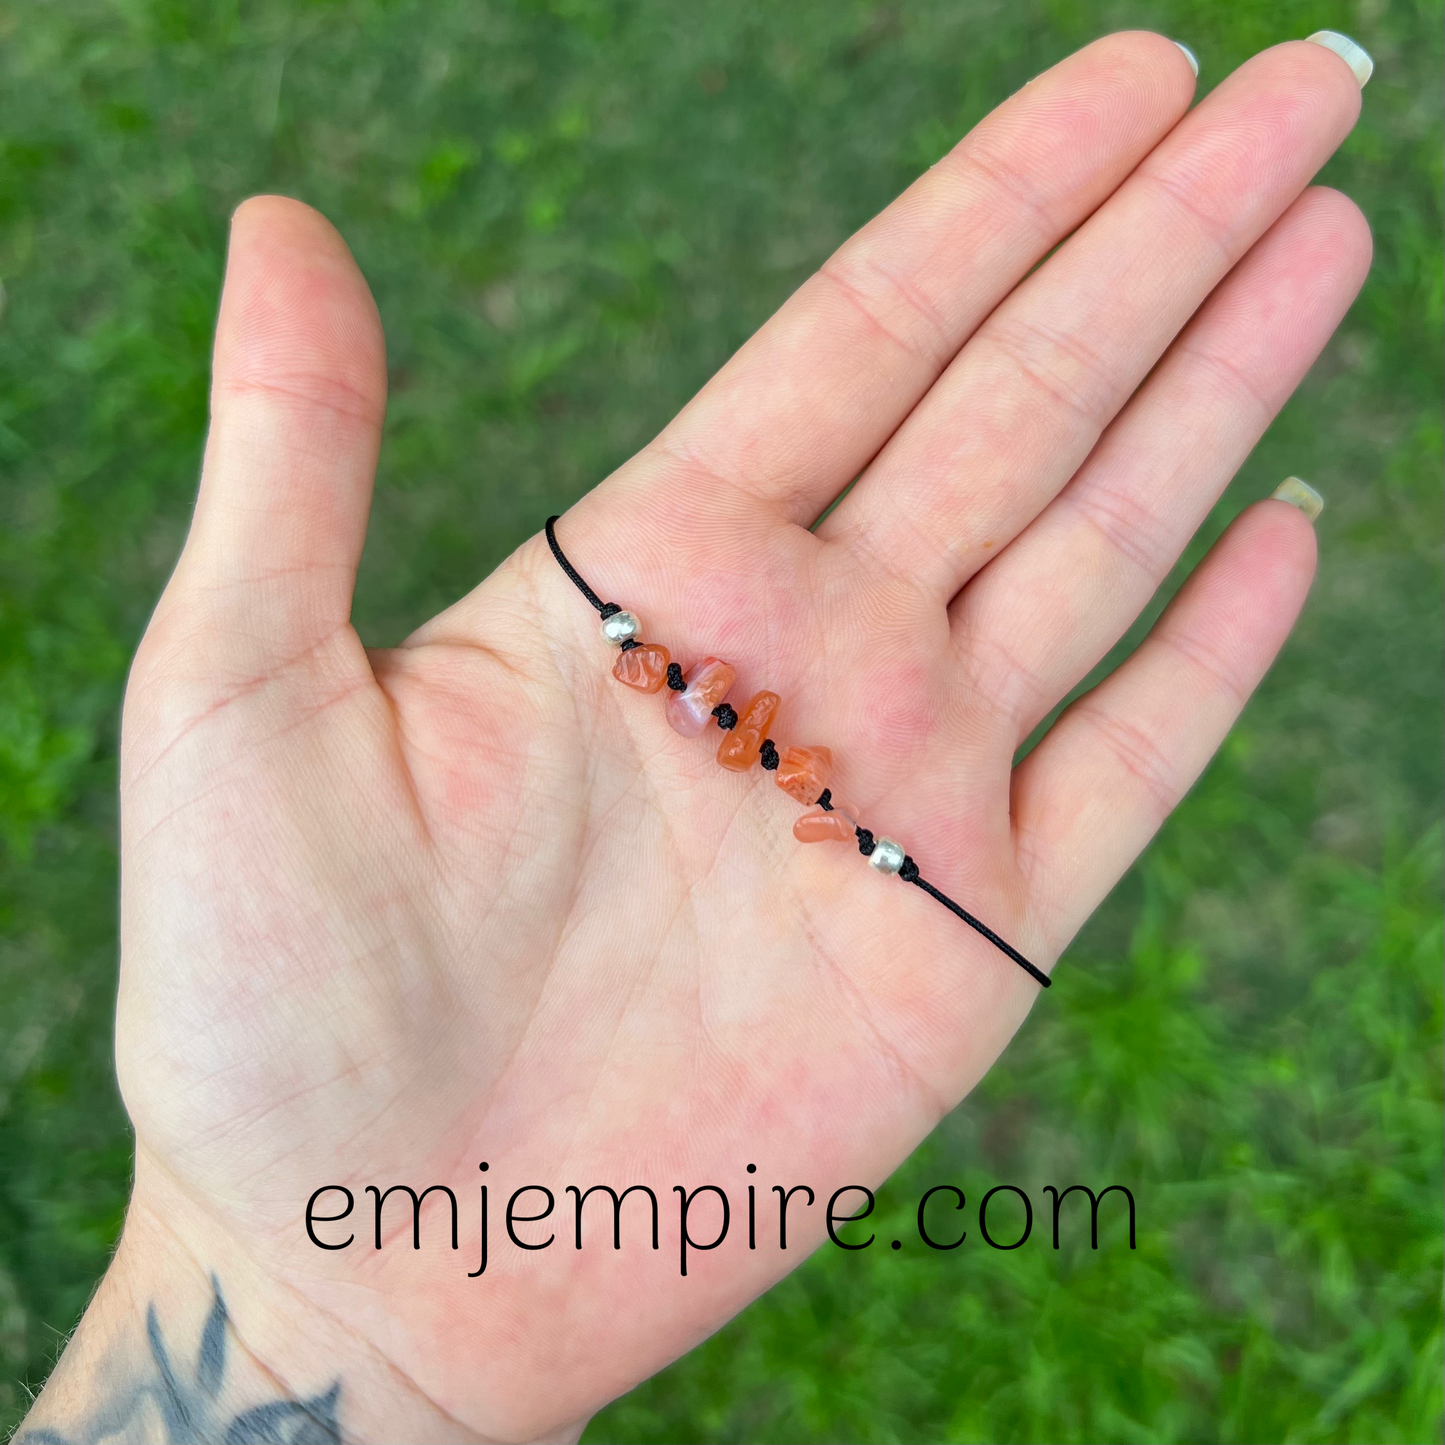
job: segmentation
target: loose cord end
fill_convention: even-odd
[[[558,514],[546,518],[545,533],[549,547],[554,557],[568,577],[604,619],[622,610],[618,604],[605,602],[586,582],[564,554],[556,538],[555,523],[560,519]]]

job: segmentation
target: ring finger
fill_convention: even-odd
[[[1324,346],[1363,282],[1372,250],[1368,227],[1352,201],[1320,187],[1304,194],[1211,297],[1061,494],[1005,553],[956,598],[950,613],[969,685],[1012,721],[1016,745],[1098,661],[1135,620],[1237,469]]]

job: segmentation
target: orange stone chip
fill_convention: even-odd
[[[654,644],[644,644],[624,651],[618,657],[613,669],[613,676],[629,687],[648,693],[657,693],[664,683],[670,658],[667,648]]]
[[[832,774],[832,762],[830,750],[825,747],[805,747],[789,746],[782,750],[775,776],[778,786],[800,803],[807,805],[815,803],[829,784]]]
[[[793,834],[800,842],[809,843],[819,841],[852,841],[856,835],[853,826],[836,812],[825,811],[820,807],[814,807],[801,814],[793,823]]]
[[[719,765],[734,771],[746,771],[757,762],[762,744],[780,703],[780,696],[770,691],[761,691],[753,696],[740,712],[736,726],[725,734],[717,753]]]

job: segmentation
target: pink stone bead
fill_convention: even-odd
[[[723,701],[736,676],[736,670],[729,664],[715,657],[706,657],[685,674],[686,688],[682,691],[669,690],[665,707],[668,723],[680,734],[691,737],[700,736],[712,721],[712,709]]]
[[[854,827],[843,817],[836,812],[829,812],[819,807],[813,807],[798,816],[793,825],[794,836],[800,841],[806,843],[818,841],[852,841],[855,837]]]

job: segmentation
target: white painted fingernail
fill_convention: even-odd
[[[1324,499],[1314,488],[1300,478],[1292,476],[1285,479],[1273,493],[1273,498],[1285,502],[1301,511],[1311,523],[1315,522],[1324,509]]]
[[[1349,66],[1362,90],[1371,77],[1374,68],[1372,58],[1361,46],[1343,34],[1327,30],[1321,30],[1307,37],[1307,41],[1323,46],[1340,56]]]
[[[1199,62],[1194,52],[1187,46],[1177,40],[1173,42],[1186,58],[1195,77],[1199,77]]]

